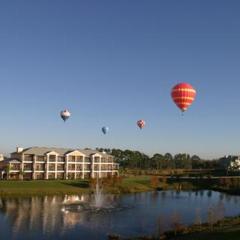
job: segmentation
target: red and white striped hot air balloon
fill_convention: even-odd
[[[186,111],[191,104],[192,104],[195,99],[196,95],[196,91],[190,84],[186,83],[179,83],[172,88],[171,95],[173,100],[178,107],[179,107],[182,112]]]
[[[138,120],[137,123],[138,126],[141,130],[145,125],[146,124],[144,120]]]

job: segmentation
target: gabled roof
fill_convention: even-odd
[[[90,156],[97,153],[104,157],[105,156],[112,156],[105,153],[100,152],[96,150],[86,149],[75,149],[67,148],[45,147],[31,147],[23,150],[22,153],[27,154],[41,155],[45,155],[45,154],[53,151],[58,153],[59,155],[63,155],[62,156],[74,151],[78,151],[82,153],[87,156]]]
[[[17,159],[13,158],[10,158],[6,159],[0,162],[3,163],[21,163],[21,161]]]

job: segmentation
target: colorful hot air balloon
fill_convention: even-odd
[[[145,125],[145,121],[143,120],[138,120],[137,123],[138,126],[141,130]]]
[[[171,96],[176,105],[179,107],[182,112],[186,111],[190,105],[191,105],[194,100],[196,95],[196,91],[190,84],[186,83],[179,83],[173,87],[171,92]]]
[[[60,114],[61,118],[65,121],[64,122],[71,116],[71,113],[66,109],[62,111],[61,110]]]
[[[102,130],[103,134],[105,134],[109,131],[109,127],[104,126],[103,128],[102,126]]]

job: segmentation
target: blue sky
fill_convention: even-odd
[[[239,138],[240,134],[240,108],[240,1],[210,0],[195,1],[189,0],[149,1],[145,0],[97,1],[57,0],[23,1],[0,1],[0,105],[1,109],[0,128],[0,151],[5,153],[13,151],[17,145],[25,147],[32,146],[91,147],[103,147],[128,148],[142,151],[148,154],[169,152],[173,153],[182,152],[195,153],[205,158],[213,158],[228,154],[240,154]],[[179,82],[190,82],[197,90],[197,99],[183,117],[170,98],[171,87]],[[59,111],[67,107],[72,113],[72,117],[64,124],[59,117]],[[146,127],[141,132],[136,126],[137,119],[145,119]],[[104,136],[100,130],[103,125],[109,126],[110,130],[109,134]]]

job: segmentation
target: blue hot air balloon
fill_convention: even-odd
[[[103,134],[107,134],[108,130],[109,132],[109,127],[104,126],[103,128],[102,126],[102,130]]]

